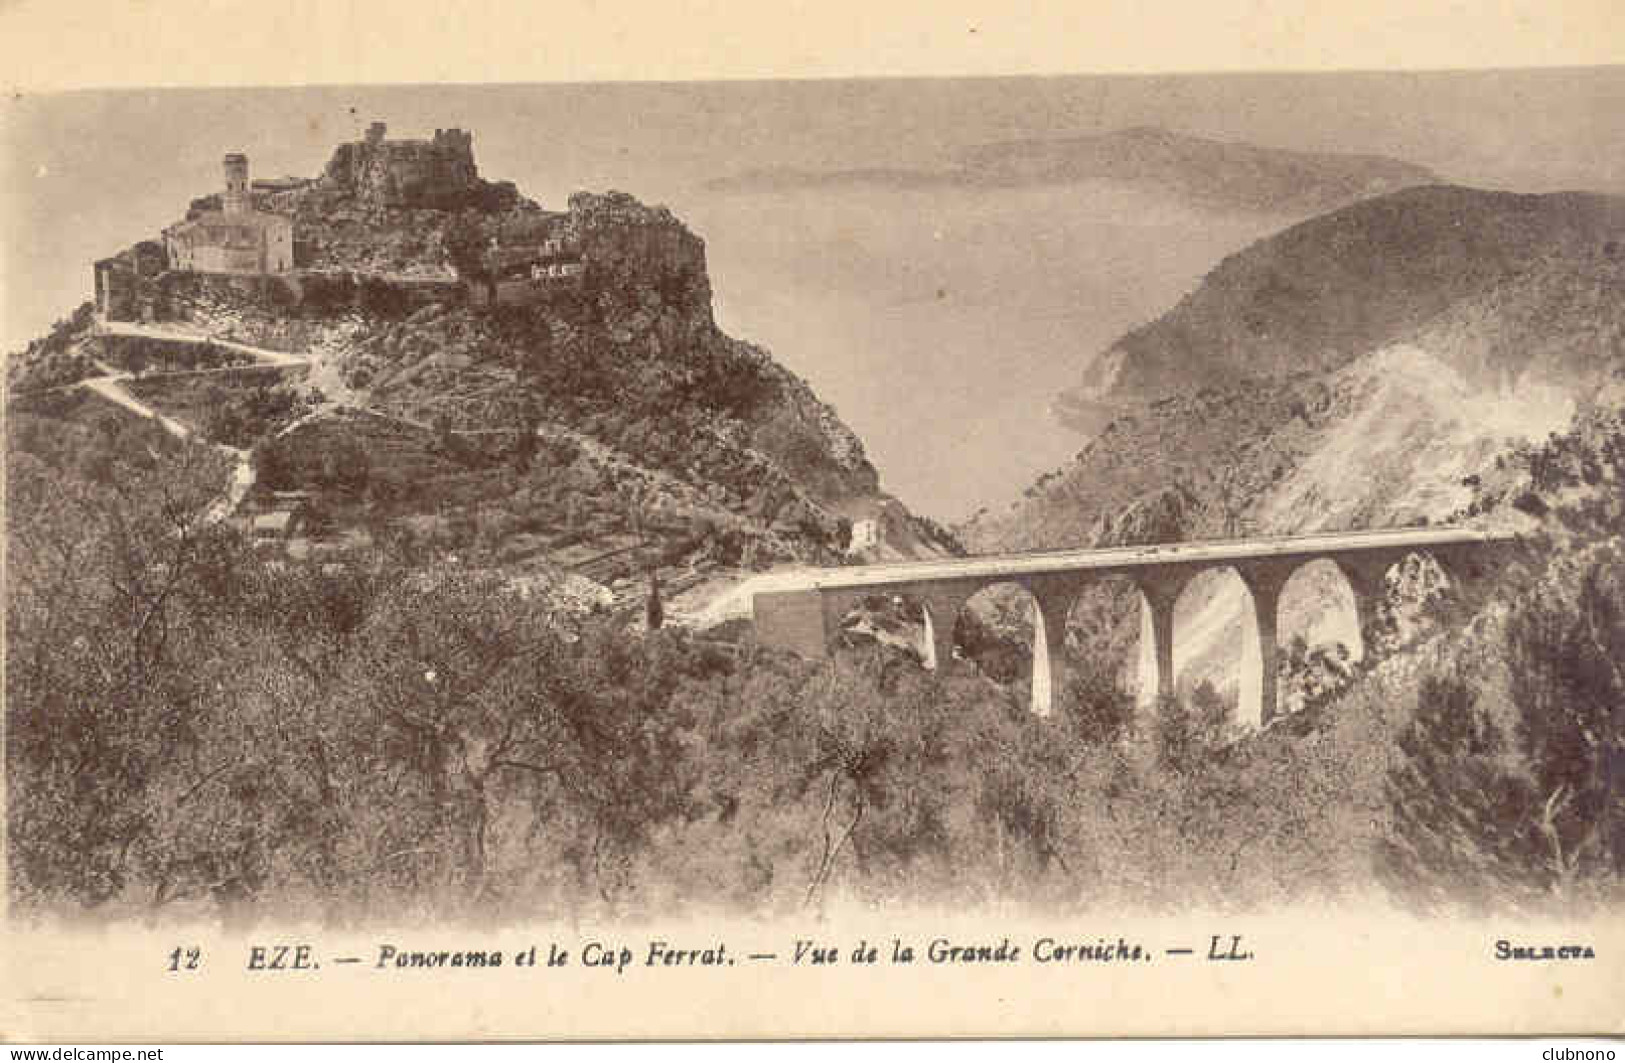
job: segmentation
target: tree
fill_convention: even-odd
[[[271,490],[286,490],[295,487],[297,470],[289,460],[289,456],[274,438],[263,438],[254,444],[251,455],[258,482]]]
[[[652,631],[660,629],[664,620],[664,609],[662,604],[658,572],[651,568],[649,575],[650,586],[646,604],[645,616],[647,629]]]
[[[487,241],[477,222],[469,214],[461,213],[453,217],[442,238],[447,258],[460,278],[477,283],[484,283],[488,278],[484,257]]]
[[[319,495],[304,502],[296,512],[305,533],[308,537],[316,539],[328,538],[336,534],[338,528],[337,521],[332,511],[330,500],[326,496]]]
[[[1625,705],[1625,567],[1616,556],[1593,563],[1584,571],[1571,601],[1557,595],[1528,597],[1508,626],[1507,649],[1513,696],[1518,708],[1517,738],[1534,782],[1540,810],[1535,824],[1546,846],[1545,856],[1554,889],[1561,891],[1582,875],[1625,876]]]
[[[1478,690],[1463,675],[1447,674],[1426,676],[1420,684],[1414,714],[1398,739],[1400,760],[1388,773],[1385,788],[1393,821],[1392,832],[1379,849],[1379,872],[1398,893],[1425,909],[1456,902],[1480,908],[1511,889],[1524,889],[1524,823],[1530,803],[1528,788],[1504,763],[1505,734],[1479,702]]]
[[[1620,786],[1621,749],[1625,746],[1625,610],[1625,576],[1616,557],[1588,565],[1573,588],[1554,579],[1523,599],[1508,622],[1503,639],[1512,699],[1510,729],[1479,704],[1479,692],[1463,673],[1429,677],[1420,686],[1416,713],[1400,737],[1401,761],[1388,773],[1387,792],[1396,828],[1382,852],[1383,875],[1403,893],[1426,905],[1458,900],[1481,905],[1594,895],[1625,877],[1625,795]]]

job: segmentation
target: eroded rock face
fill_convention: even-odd
[[[1140,496],[1115,514],[1107,513],[1097,523],[1092,542],[1098,547],[1137,545],[1177,542],[1190,537],[1192,528],[1197,522],[1202,503],[1182,482]]]
[[[613,191],[601,194],[578,192],[571,196],[565,227],[566,239],[580,250],[595,289],[634,310],[637,304],[649,304],[651,294],[663,305],[703,315],[709,323],[711,310],[711,290],[707,270],[704,241],[689,230],[665,206],[646,206],[629,194]]]

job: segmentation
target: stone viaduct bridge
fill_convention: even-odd
[[[1258,641],[1258,677],[1242,694],[1242,716],[1267,724],[1277,713],[1277,616],[1282,588],[1299,567],[1318,560],[1332,561],[1352,591],[1360,632],[1367,631],[1384,594],[1390,566],[1412,554],[1431,557],[1454,583],[1474,571],[1471,555],[1514,538],[1511,534],[1443,526],[1311,534],[1307,535],[928,560],[826,569],[807,574],[800,588],[757,592],[751,601],[757,641],[815,658],[827,657],[845,613],[872,595],[898,596],[921,604],[924,624],[922,655],[928,669],[951,660],[955,620],[968,599],[985,587],[1008,582],[1024,587],[1035,603],[1031,708],[1039,715],[1048,715],[1061,680],[1062,650],[1068,614],[1087,584],[1107,579],[1127,580],[1139,589],[1142,607],[1142,638],[1150,641],[1141,680],[1141,699],[1172,694],[1175,603],[1188,581],[1203,569],[1228,568],[1237,572],[1250,595]]]

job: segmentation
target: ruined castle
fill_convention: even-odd
[[[477,191],[480,183],[473,155],[471,134],[458,128],[436,129],[432,139],[386,139],[387,126],[382,122],[372,122],[363,140],[340,144],[327,164],[322,181],[352,192],[364,200],[383,207],[453,207]]]
[[[602,249],[607,261],[629,271],[651,260],[670,264],[665,274],[704,277],[703,247],[663,209],[646,208],[626,194],[575,195],[567,212],[548,212],[523,199],[510,182],[481,180],[474,161],[471,134],[457,128],[436,129],[430,139],[388,139],[385,123],[373,121],[362,138],[336,146],[320,177],[250,181],[248,156],[234,151],[223,158],[223,190],[193,201],[185,219],[163,230],[161,240],[146,240],[94,264],[96,310],[102,320],[163,320],[180,312],[189,291],[279,292],[297,303],[314,283],[319,291],[388,283],[404,299],[444,298],[447,286],[475,305],[520,305],[576,296],[587,286],[589,243]],[[452,227],[447,212],[471,210],[462,220],[470,240],[457,233],[455,262],[445,240]]]

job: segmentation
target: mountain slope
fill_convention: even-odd
[[[1029,548],[1097,540],[1122,506],[1178,486],[1191,493],[1180,535],[1268,533],[1446,516],[1468,498],[1458,479],[1514,440],[1544,438],[1589,404],[1606,400],[1625,363],[1625,198],[1583,194],[1530,196],[1442,187],[1419,188],[1363,202],[1292,227],[1227,259],[1190,295],[1157,320],[1126,335],[1101,356],[1094,380],[1060,399],[1061,412],[1102,426],[1073,462],[1042,479],[1009,512],[982,515],[965,530],[976,549]]]
[[[1625,256],[1625,198],[1586,194],[1521,195],[1453,187],[1422,187],[1368,200],[1299,224],[1227,258],[1207,276],[1201,286],[1161,318],[1129,333],[1096,359],[1081,384],[1058,400],[1058,413],[1087,431],[1124,403],[1284,373],[1335,369],[1386,343],[1407,342],[1434,349],[1476,382],[1498,382],[1531,371],[1567,384],[1581,384],[1601,356],[1619,357],[1625,314],[1614,295]]]

